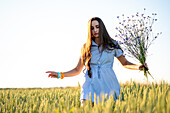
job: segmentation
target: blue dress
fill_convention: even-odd
[[[91,52],[92,56],[90,64],[91,68],[92,76],[93,77],[89,78],[87,69],[84,78],[85,76],[85,81],[82,86],[81,89],[81,91],[80,100],[85,99],[90,99],[90,95],[91,93],[92,101],[93,103],[94,101],[94,93],[95,93],[97,98],[97,95],[101,101],[102,100],[102,96],[106,94],[107,94],[108,97],[113,94],[115,100],[117,99],[120,94],[120,86],[116,76],[113,70],[113,67],[114,57],[118,57],[122,55],[123,53],[124,52],[120,49],[115,49],[109,52],[106,52],[109,50],[105,50],[101,53],[100,51],[102,50],[102,46],[99,47],[99,49],[98,49],[98,45],[92,40]],[[97,104],[98,102],[98,100],[96,99]]]

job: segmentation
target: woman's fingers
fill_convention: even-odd
[[[48,71],[45,73],[49,73],[55,75],[57,74],[57,73],[53,71]]]
[[[139,66],[139,70],[143,70],[143,64]]]
[[[45,73],[53,73],[55,71],[48,71]]]
[[[57,78],[59,76],[50,74],[49,73],[48,77],[55,78]]]
[[[147,65],[147,63],[144,63],[144,65],[147,69],[148,71],[149,69]]]
[[[52,71],[48,71],[45,73],[49,73],[48,77],[55,78],[59,77],[58,76],[57,72]]]
[[[51,73],[50,75],[49,73],[48,77],[52,77]]]
[[[141,64],[139,67],[139,70],[143,70],[143,67],[145,67],[148,71],[149,69],[147,65],[147,63],[143,63],[145,64]]]

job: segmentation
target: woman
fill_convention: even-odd
[[[59,78],[70,77],[78,75],[82,70],[85,65],[87,68],[87,70],[85,74],[85,81],[81,88],[81,94],[80,98],[82,105],[83,105],[86,100],[86,99],[90,99],[90,95],[89,95],[91,92],[92,101],[94,104],[94,94],[95,92],[96,96],[99,96],[100,101],[102,98],[102,94],[106,94],[109,96],[108,97],[113,94],[115,100],[117,99],[120,94],[120,86],[112,67],[113,65],[114,57],[116,57],[125,68],[137,70],[141,70],[143,69],[143,65],[137,65],[134,64],[128,61],[127,60],[123,55],[123,51],[122,50],[115,40],[112,39],[109,35],[106,29],[104,24],[100,18],[97,17],[91,18],[88,23],[88,34],[87,43],[85,43],[81,50],[81,56],[77,65],[75,68],[67,72],[62,73],[62,72],[47,71],[46,73],[49,73],[49,76],[53,78]],[[148,68],[146,64],[144,64],[145,67]]]

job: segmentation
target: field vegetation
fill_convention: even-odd
[[[107,101],[103,101],[106,99],[106,94],[102,101],[100,101],[97,105],[95,102],[93,107],[92,104],[91,100],[87,101],[85,105],[81,107],[80,98],[80,93],[81,89],[80,87],[58,88],[38,88],[10,89],[0,89],[0,112],[3,113],[13,113],[17,112],[22,113],[28,113],[26,112],[33,113],[79,113],[83,112],[88,113],[111,113],[115,112],[126,113],[170,113],[170,94],[169,90],[170,85],[164,82],[160,84],[148,84],[146,85],[133,82],[130,83],[121,85],[121,93],[120,98],[116,101],[113,100],[113,97],[110,97]]]

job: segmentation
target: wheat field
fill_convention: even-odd
[[[161,82],[161,84],[151,83],[153,84],[148,84],[146,85],[133,82],[130,83],[121,85],[121,95],[120,95],[118,100],[116,101],[113,100],[113,97],[111,97],[105,101],[104,101],[106,98],[106,94],[103,98],[103,101],[100,101],[97,105],[95,102],[93,107],[92,104],[92,100],[86,101],[86,105],[82,106],[81,107],[80,98],[80,93],[81,89],[80,87],[60,88],[34,88],[12,89],[0,89],[0,112],[3,113],[170,113],[170,94],[169,90],[170,85],[164,82]]]

